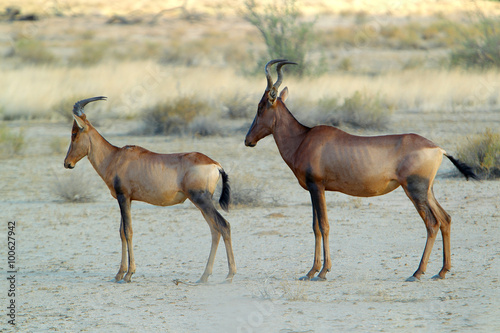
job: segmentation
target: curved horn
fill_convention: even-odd
[[[77,116],[82,116],[85,105],[91,102],[99,100],[106,100],[107,97],[101,96],[97,97],[94,97],[82,100],[79,101],[75,103],[73,109],[73,113]]]
[[[270,66],[276,63],[280,62],[287,61],[286,59],[276,59],[269,61],[265,66],[265,71],[268,85],[267,83],[267,86],[266,91],[268,91],[272,88],[273,84],[271,76],[269,72],[269,70]]]
[[[276,82],[274,83],[273,88],[275,88],[277,90],[281,84],[283,80],[283,74],[282,67],[287,64],[291,64],[298,65],[297,63],[284,60],[286,61],[283,61],[278,64],[276,69],[278,74],[278,78]]]

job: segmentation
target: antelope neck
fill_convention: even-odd
[[[89,131],[89,135],[90,145],[89,149],[88,158],[90,162],[96,171],[105,182],[106,171],[111,163],[113,159],[115,154],[119,149],[119,148],[109,143],[105,138],[100,135],[96,129],[92,127]]]
[[[295,119],[295,117],[290,113],[286,107],[281,108],[277,108],[275,122],[273,130],[273,135],[279,151],[286,164],[291,165],[296,152],[310,128],[303,125]]]

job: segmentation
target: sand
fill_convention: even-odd
[[[198,210],[190,203],[164,208],[133,202],[132,212],[137,270],[130,284],[113,283],[120,262],[119,207],[85,157],[72,171],[63,169],[64,153],[53,153],[47,145],[52,137],[69,138],[69,124],[42,123],[10,124],[24,128],[29,145],[20,157],[0,160],[2,179],[0,206],[2,213],[2,270],[6,273],[7,221],[16,221],[16,328],[18,332],[77,331],[106,332],[239,332],[430,331],[491,332],[500,330],[499,274],[500,220],[499,209],[500,185],[498,181],[468,182],[459,177],[449,177],[454,166],[444,159],[434,186],[436,198],[452,217],[452,269],[444,280],[434,281],[430,278],[440,270],[442,263],[442,243],[439,235],[429,262],[428,273],[418,282],[404,282],[417,268],[425,242],[425,226],[411,203],[400,188],[382,197],[361,199],[330,192],[327,196],[333,266],[326,282],[304,282],[297,280],[311,268],[313,255],[312,211],[308,192],[302,190],[278,153],[272,137],[264,139],[254,149],[243,147],[244,131],[228,137],[132,137],[124,130],[105,121],[96,127],[113,145],[137,144],[159,152],[202,151],[222,164],[236,186],[237,181],[260,190],[261,203],[254,207],[238,206],[223,214],[232,225],[232,239],[238,272],[231,284],[223,283],[227,270],[224,246],[220,244],[212,276],[206,285],[193,284],[203,273],[210,247],[209,229]],[[67,203],[55,196],[53,186],[62,177],[84,178],[96,194],[92,203]],[[7,299],[3,295],[0,328],[13,329],[7,322]],[[6,278],[2,278],[1,293],[5,295],[9,287]],[[443,134],[443,141],[448,141],[452,134]],[[439,142],[437,131],[432,139]]]

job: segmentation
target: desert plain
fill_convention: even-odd
[[[256,106],[266,85],[263,70],[258,76],[241,76],[229,65],[210,65],[212,52],[208,58],[195,58],[193,64],[159,66],[154,60],[129,59],[115,63],[107,60],[87,66],[23,64],[6,57],[0,74],[2,125],[24,137],[23,151],[0,158],[1,266],[2,270],[0,324],[1,331],[32,332],[287,332],[494,332],[500,330],[499,256],[500,240],[500,184],[498,180],[468,181],[458,175],[449,160],[444,159],[434,184],[435,197],[452,217],[451,247],[452,269],[443,281],[430,279],[442,267],[442,241],[438,235],[426,273],[419,282],[405,282],[418,266],[427,234],[420,216],[401,188],[381,197],[356,198],[337,193],[327,193],[332,269],[325,282],[298,281],[312,266],[314,243],[310,197],[300,186],[280,156],[272,137],[263,138],[254,148],[245,147],[243,141],[254,114],[233,120],[216,111],[206,117],[219,124],[215,135],[141,135],[140,113],[166,96],[193,93],[209,101],[228,96]],[[86,107],[88,118],[109,142],[119,147],[131,143],[161,153],[200,151],[220,162],[229,175],[235,197],[242,193],[254,200],[236,202],[224,216],[231,224],[233,246],[238,271],[232,283],[224,283],[227,267],[224,244],[220,243],[212,276],[207,284],[195,284],[203,271],[210,248],[210,232],[200,212],[189,202],[171,207],[157,207],[138,202],[131,204],[137,269],[131,283],[113,282],[120,261],[119,206],[85,157],[72,171],[64,169],[63,162],[70,139],[71,121],[50,109],[61,99],[106,95],[109,101]],[[305,107],[310,94],[348,96],[357,90],[385,96],[395,108],[385,129],[344,129],[362,135],[414,132],[423,135],[455,156],[459,146],[487,128],[498,130],[500,124],[498,71],[474,72],[432,69],[433,60],[445,50],[388,51],[363,47],[350,49],[354,70],[337,72],[332,64],[326,76],[299,78],[286,76],[284,85],[290,88],[289,108],[301,122],[310,123]],[[80,13],[76,0],[73,15],[44,17],[36,26],[35,37],[47,41],[62,60],[88,29],[93,31],[86,39],[117,38],[124,44],[142,43],[145,35],[159,41],[168,27],[175,26],[195,41],[203,28],[212,32],[233,23],[235,31],[251,31],[252,27],[225,12],[223,18],[214,15],[212,6],[202,21],[186,22],[173,14],[153,26],[141,23],[121,27],[104,23],[112,11],[108,8]],[[15,221],[15,274],[8,268],[8,221]],[[60,195],[62,186],[85,188],[88,200],[64,200]],[[405,64],[416,56],[432,64],[430,68],[393,69],[395,58]],[[31,24],[1,21],[3,49],[7,53],[14,25]],[[387,68],[379,75],[367,74],[360,60],[367,58],[370,66]],[[12,298],[16,299],[15,325],[8,324],[8,304]],[[409,10],[403,15],[418,20],[431,14]],[[15,297],[6,297],[10,286],[8,276],[15,275]],[[350,14],[327,11],[331,17],[346,21]]]

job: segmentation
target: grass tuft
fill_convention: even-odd
[[[74,203],[81,202],[91,202],[95,200],[96,196],[88,181],[85,177],[76,177],[69,175],[63,177],[59,177],[55,176],[55,179],[52,184],[51,190],[54,195],[65,202],[70,202]]]
[[[500,178],[500,133],[495,133],[490,129],[486,129],[483,133],[479,134],[473,138],[469,140],[469,142],[459,150],[458,155],[459,159],[473,168],[474,172],[483,179],[491,179]]]
[[[146,110],[142,117],[143,125],[144,123],[143,132],[145,134],[160,135],[183,135],[189,128],[190,123],[198,116],[207,115],[212,107],[206,102],[199,100],[193,96],[182,96],[170,101],[161,102]]]
[[[389,118],[393,111],[394,106],[386,102],[379,94],[373,95],[366,92],[355,91],[353,95],[345,98],[343,103],[339,104],[338,98],[328,98],[320,99],[317,104],[316,120],[320,123],[336,126],[347,125],[354,128],[369,129],[374,129],[379,130],[387,128]]]
[[[21,152],[25,145],[23,130],[18,133],[15,133],[4,125],[0,125],[0,156],[5,157],[10,157],[21,154]]]

